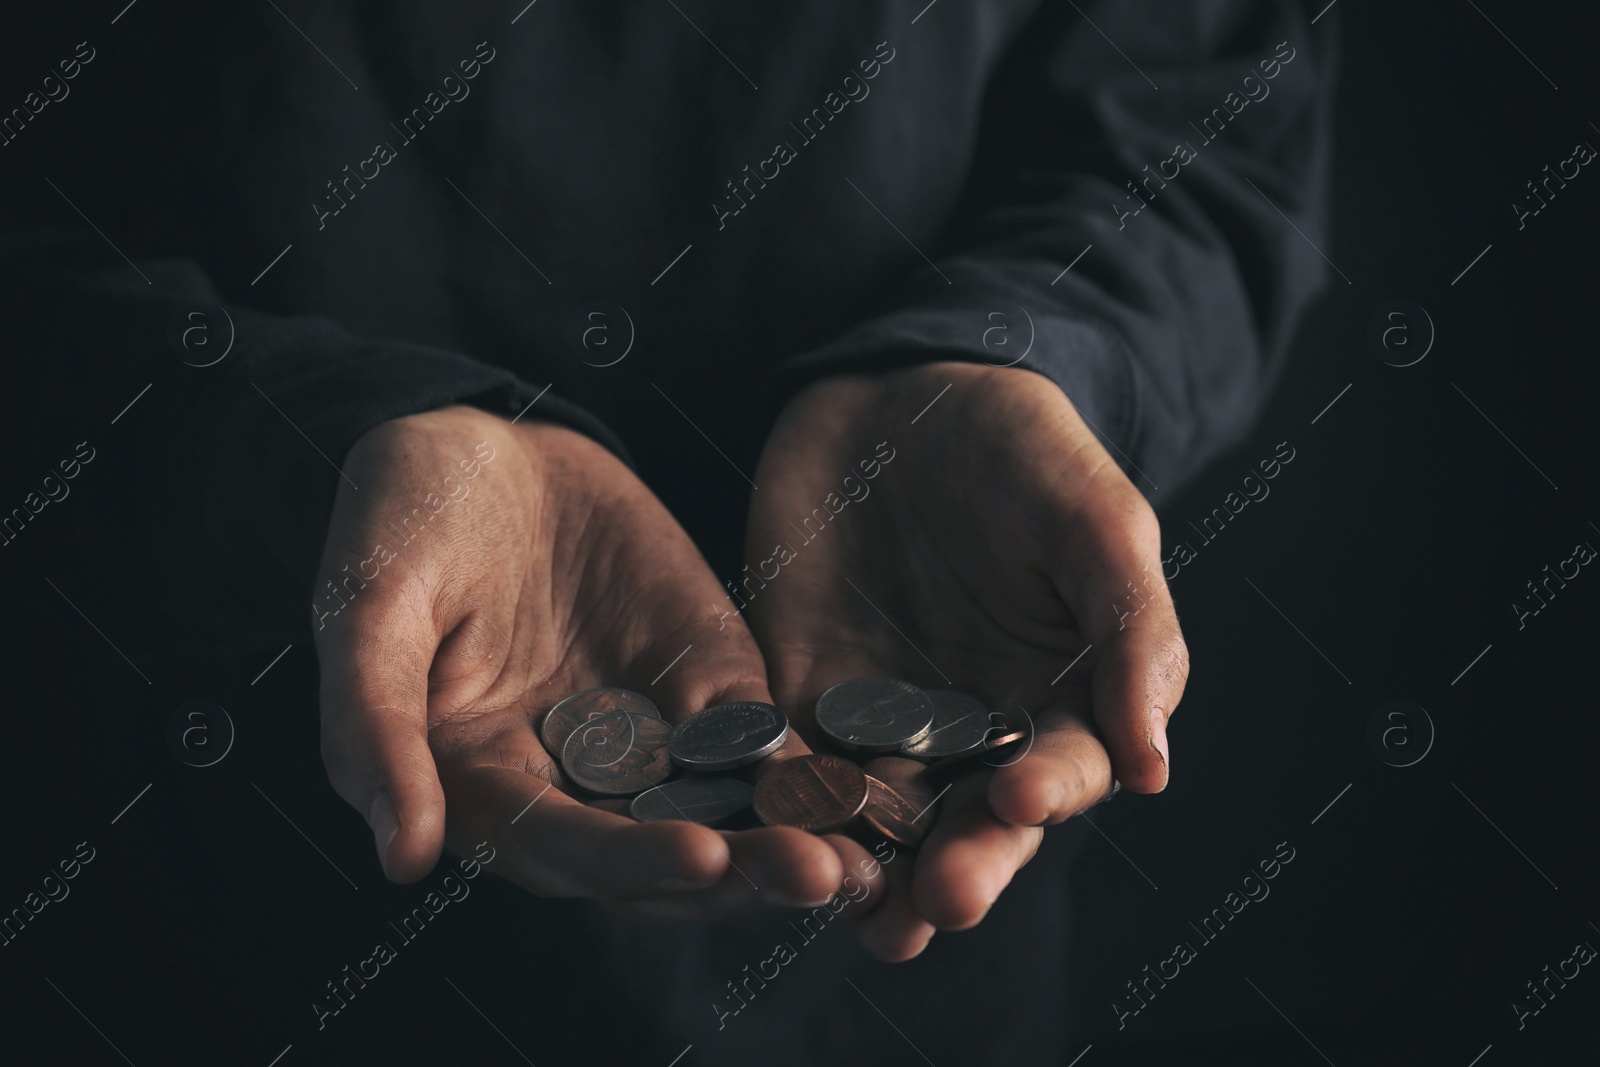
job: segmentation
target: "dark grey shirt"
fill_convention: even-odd
[[[115,434],[132,476],[94,491],[122,519],[121,553],[156,565],[187,618],[303,633],[309,585],[338,474],[307,442],[335,461],[376,422],[460,399],[570,422],[629,456],[680,516],[746,491],[692,424],[747,470],[780,399],[813,376],[944,358],[1019,364],[1058,381],[1146,491],[1168,490],[1244,428],[1273,376],[1294,320],[1325,272],[1311,241],[1322,238],[1332,60],[1299,4],[1250,0],[1063,5],[1018,1],[814,5],[782,12],[743,4],[543,3],[512,15],[501,5],[309,5],[290,22],[270,5],[130,11],[113,26],[53,13],[7,41],[0,127],[0,296],[9,382],[46,402],[9,419],[20,506],[36,472],[99,430],[146,383],[154,386]],[[186,315],[206,303],[226,304],[237,336],[226,359],[203,370],[179,363],[172,338],[197,323],[220,345],[228,325]],[[35,518],[26,507],[4,527],[7,546]]]
[[[948,358],[1025,366],[1057,381],[1149,494],[1168,492],[1246,428],[1275,376],[1296,318],[1322,282],[1333,40],[1301,4],[1263,0],[1131,0],[1073,5],[1011,0],[773,5],[542,0],[535,4],[137,4],[113,22],[49,10],[0,42],[0,326],[6,344],[0,554],[67,580],[79,606],[132,656],[308,637],[311,580],[344,453],[380,421],[457,401],[568,422],[626,456],[720,562],[736,551],[745,483],[704,437],[747,471],[782,399],[815,376]],[[590,907],[534,901],[507,889],[463,930],[475,968],[499,968],[498,991],[526,1008],[514,1031],[544,1033],[533,1061],[577,1062],[592,1047],[647,1049],[663,1063],[693,1042],[692,1062],[917,1062],[866,996],[943,1062],[1063,1063],[1066,854],[1059,832],[977,932],[938,938],[924,958],[898,969],[873,968],[841,928],[811,940],[773,915],[718,927],[641,931]],[[425,1024],[451,994],[433,981],[347,1022],[321,1049],[435,1049],[457,1023]],[[164,923],[168,965],[194,983],[195,1017],[234,1019],[242,1008],[204,983],[204,929],[185,942]],[[798,958],[733,1016],[733,990],[792,936]],[[318,989],[324,961],[302,961],[304,972],[262,993],[291,1005]],[[231,879],[225,892],[256,908],[276,884]],[[502,954],[502,945],[548,946],[536,968]],[[617,997],[613,1022],[596,1032],[595,996]],[[282,732],[311,748],[315,725],[289,721]],[[330,960],[359,934],[329,930]],[[390,1024],[412,1012],[425,1023],[401,1034]],[[834,979],[847,966],[863,997]]]

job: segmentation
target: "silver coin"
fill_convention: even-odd
[[[783,712],[773,705],[751,701],[742,701],[710,707],[680,722],[673,729],[669,743],[671,758],[682,767],[699,771],[723,771],[753,763],[777,751],[789,737],[789,724]]]
[[[642,792],[665,781],[674,770],[666,747],[671,728],[665,721],[652,716],[624,711],[612,711],[585,722],[568,737],[561,759],[561,765],[568,778],[587,792],[604,796],[628,796]]]
[[[831,687],[817,700],[816,723],[830,738],[845,748],[878,752],[892,752],[922,739],[930,731],[934,716],[934,704],[925,692],[912,684],[892,678],[879,677],[851,679]]]
[[[914,758],[928,760],[940,759],[976,750],[983,745],[991,726],[989,710],[974,697],[954,690],[928,690],[927,694],[934,705],[934,721],[927,735],[918,741],[901,746],[900,754]]]
[[[637,693],[622,688],[597,688],[579,692],[566,697],[545,713],[540,728],[541,739],[548,751],[558,759],[563,753],[568,739],[579,726],[611,711],[624,711],[661,718],[659,711],[649,699]]]
[[[702,778],[685,778],[661,784],[635,797],[629,807],[634,819],[645,822],[674,819],[715,826],[750,807],[754,790],[750,784],[736,778],[706,777]]]

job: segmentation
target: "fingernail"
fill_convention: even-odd
[[[368,821],[373,833],[378,856],[386,878],[390,876],[388,850],[399,829],[398,819],[392,802],[385,792],[379,792],[373,799],[369,808]]]
[[[1161,758],[1164,770],[1170,771],[1170,760],[1168,744],[1165,731],[1166,719],[1165,711],[1158,707],[1153,707],[1150,711],[1150,721],[1149,742]]]

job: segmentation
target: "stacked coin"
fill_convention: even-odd
[[[649,698],[625,689],[600,687],[568,696],[546,712],[540,725],[540,740],[559,762],[566,776],[582,791],[599,797],[634,797],[629,810],[640,821],[679,819],[713,825],[729,821],[751,806],[752,787],[740,779],[696,775],[669,781],[676,767],[699,772],[729,771],[758,761],[781,747],[790,734],[788,720],[776,706],[757,702],[738,702],[709,708],[673,726],[665,722]]]
[[[855,764],[839,756],[823,754],[801,756],[785,761],[765,775],[756,787],[753,802],[757,816],[766,824],[790,826],[821,834],[843,829],[861,813],[868,801],[869,785],[867,775]]]
[[[995,767],[1019,757],[1031,740],[1031,724],[1024,726],[991,712],[974,697],[952,690],[925,691],[910,683],[885,676],[850,679],[825,690],[816,703],[816,723],[826,737],[855,756],[898,755],[926,763],[922,775],[934,780],[968,768],[978,758]],[[758,817],[768,824],[797,826],[818,833],[857,827],[912,848],[921,842],[936,816],[928,812],[937,797],[909,797],[838,756],[822,755],[790,759],[759,782],[753,803]]]
[[[929,763],[929,773],[943,773],[966,765],[969,761],[1004,748],[1000,759],[986,761],[996,766],[1031,737],[1030,727],[990,711],[974,697],[952,690],[923,690],[907,682],[889,678],[860,678],[843,681],[821,694],[816,705],[816,721],[823,733],[844,749],[879,754],[895,754]]]
[[[920,845],[933,821],[930,800],[917,806],[891,787],[843,757],[829,754],[813,754],[788,759],[766,774],[756,786],[753,802],[757,816],[768,825],[792,826],[814,833],[866,831],[908,847]]]
[[[724,771],[754,763],[778,750],[789,737],[790,731],[786,716],[775,706],[761,702],[747,701],[711,707],[682,721],[672,731],[668,746],[672,760],[686,769],[701,771]]]
[[[658,785],[671,774],[671,766],[666,745],[671,729],[661,718],[629,711],[613,710],[587,721],[571,733],[562,749],[561,764],[568,777],[587,792],[604,796],[629,796]]]
[[[669,726],[652,702],[640,694],[617,688],[598,688],[571,695],[550,708],[540,725],[540,737],[570,780],[584,792],[601,797],[633,797],[629,812],[640,821],[675,819],[722,826],[751,807],[763,824],[801,828],[813,833],[848,832],[874,834],[913,848],[922,841],[933,821],[933,796],[923,797],[913,783],[897,790],[841,755],[821,754],[794,757],[769,770],[754,788],[739,778],[717,776],[758,762],[782,749],[791,732],[786,715],[773,705],[749,700],[714,706]],[[1032,731],[989,711],[973,697],[951,690],[925,690],[896,678],[856,678],[831,687],[817,700],[816,721],[823,734],[857,759],[894,754],[924,762],[924,774],[935,779],[964,769],[977,757],[997,766],[1027,746]],[[675,767],[691,773],[673,780]]]

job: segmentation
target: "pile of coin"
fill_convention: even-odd
[[[934,817],[845,757],[826,753],[784,760],[755,784],[721,774],[749,766],[780,750],[791,734],[787,716],[773,705],[748,700],[710,707],[672,726],[648,698],[626,689],[600,688],[572,694],[548,710],[539,728],[542,741],[577,788],[601,797],[632,797],[630,812],[638,820],[680,819],[715,826],[736,821],[749,808],[762,823],[797,827],[813,833],[866,830],[907,846],[919,845]],[[956,691],[928,691],[892,678],[862,678],[839,683],[819,697],[815,714],[822,733],[844,750],[864,758],[890,753],[923,761],[930,777],[946,774],[977,757],[1019,744],[1028,734],[999,721],[976,699]]]
[[[909,683],[891,678],[859,678],[842,682],[825,691],[816,703],[816,721],[822,732],[843,749],[872,754],[894,754],[930,763],[926,772],[935,778],[980,756],[1024,744],[1030,735],[1027,726],[1008,721],[971,696],[954,690],[923,690]]]

